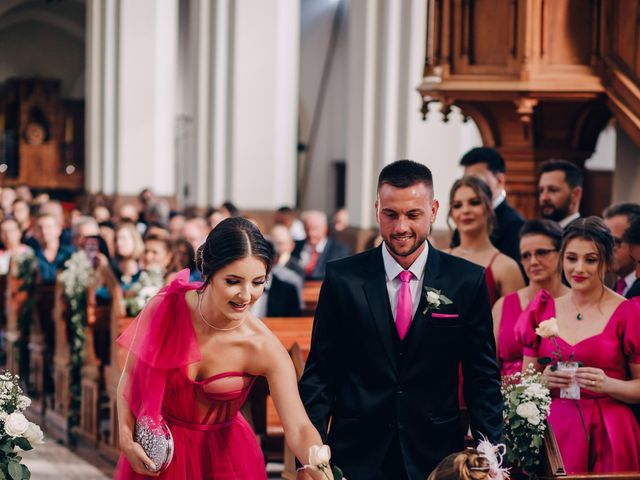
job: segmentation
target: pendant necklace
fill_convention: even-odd
[[[571,296],[570,297],[571,301],[577,313],[576,318],[579,321],[583,320],[584,316],[583,315],[578,308],[577,304],[575,302]],[[588,305],[586,309],[587,310],[596,304],[591,304],[593,305]]]

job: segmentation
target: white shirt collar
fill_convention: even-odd
[[[575,213],[566,217],[562,220],[558,222],[561,227],[564,228],[569,224],[576,219],[580,218],[580,214],[579,212],[575,212]]]
[[[506,192],[503,188],[500,193],[496,198],[492,200],[492,205],[494,210],[503,202],[506,200]]]
[[[393,257],[389,252],[385,242],[384,241],[381,247],[383,260],[387,281],[395,279],[404,269]],[[428,256],[429,248],[429,244],[425,240],[425,246],[423,250],[413,263],[408,269],[413,274],[415,279],[422,279]]]
[[[625,287],[625,293],[627,292],[636,280],[637,276],[636,275],[635,268],[633,271],[626,276],[624,278],[626,286]]]
[[[315,248],[315,251],[319,254],[323,252],[326,246],[327,242],[327,237],[326,237],[321,240],[318,243]],[[304,248],[306,251],[310,252],[312,251],[312,247],[307,243],[305,243]]]

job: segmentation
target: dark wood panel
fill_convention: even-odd
[[[552,65],[590,65],[592,46],[593,10],[584,0],[553,0],[545,2],[543,31],[545,35],[545,54],[547,54],[548,63]]]
[[[512,40],[508,26],[513,22],[511,0],[476,0],[471,3],[470,21],[471,33],[470,38],[471,56],[470,63],[477,65],[507,66],[512,53]],[[493,35],[487,35],[487,29],[490,25],[493,30]]]

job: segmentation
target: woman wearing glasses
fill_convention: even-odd
[[[523,352],[522,346],[515,336],[515,326],[518,318],[538,292],[544,288],[554,299],[567,293],[569,289],[563,285],[558,267],[560,246],[562,239],[562,228],[555,222],[548,220],[534,220],[524,223],[520,233],[520,243],[521,261],[530,284],[499,299],[494,306],[493,310],[494,328],[499,363],[502,375],[511,375],[521,371]]]

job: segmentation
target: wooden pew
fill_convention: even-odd
[[[283,461],[284,441],[282,425],[270,396],[267,381],[263,378],[258,378],[254,385],[248,400],[247,415],[250,419],[255,432],[258,437],[264,453],[267,460]],[[295,349],[303,360],[308,356],[310,346],[313,317],[299,317],[283,318],[267,317],[262,320],[278,338],[288,351]]]
[[[43,416],[47,408],[47,403],[51,403],[53,392],[53,376],[52,367],[55,337],[53,315],[56,291],[56,285],[40,284],[35,287],[35,307],[29,344],[30,355],[29,380],[32,390],[31,395],[33,412]]]
[[[313,316],[317,307],[321,285],[323,281],[315,281],[307,280],[304,284],[302,292],[302,297],[305,307],[302,313],[305,316]]]
[[[284,447],[284,467],[282,475],[282,478],[286,480],[296,480],[296,461],[295,456],[288,446],[285,440]],[[289,351],[296,373],[297,380],[299,381],[304,371],[305,361],[305,357],[298,343],[294,343]]]

